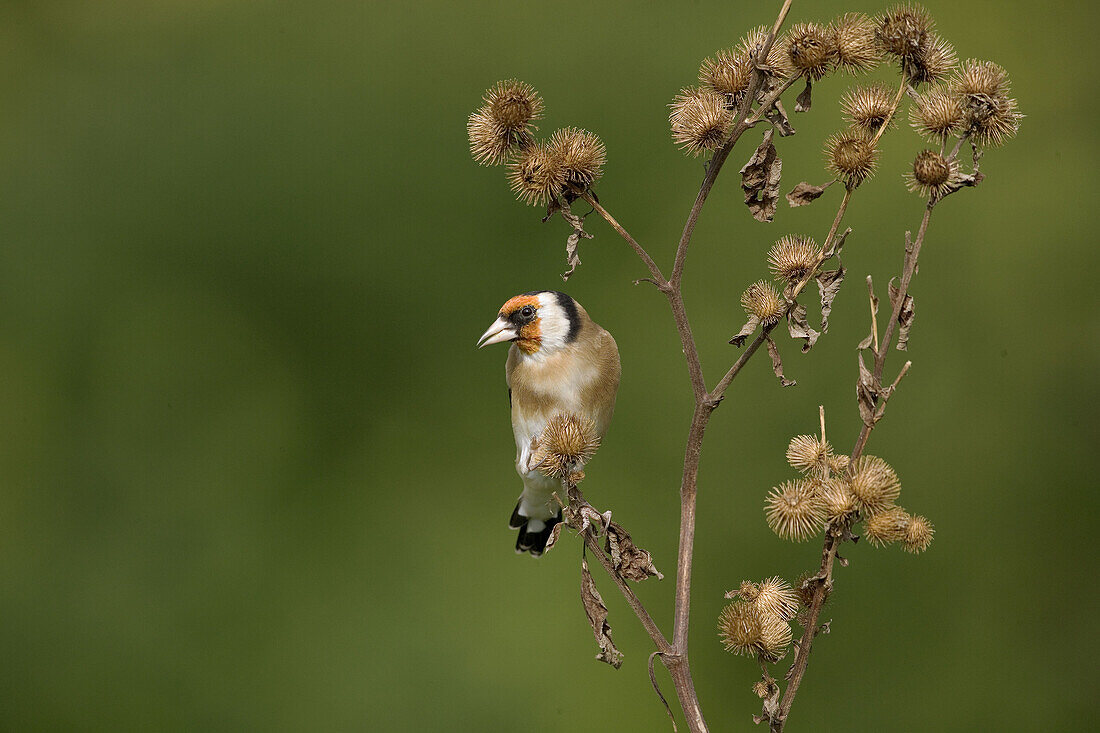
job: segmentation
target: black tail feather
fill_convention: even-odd
[[[562,516],[560,510],[556,516],[545,520],[545,527],[539,531],[529,532],[527,528],[528,518],[519,513],[519,504],[513,512],[509,524],[509,528],[518,530],[515,548],[516,552],[521,554],[526,552],[535,557],[541,556],[545,550],[546,545],[554,526],[562,521]]]

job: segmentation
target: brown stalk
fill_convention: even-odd
[[[795,657],[786,675],[789,682],[781,698],[779,712],[771,721],[772,733],[781,733],[806,671],[814,639],[820,631],[818,621],[823,604],[832,590],[834,564],[839,546],[848,535],[848,526],[829,526],[826,530],[819,573],[813,578],[814,592],[807,613],[803,636],[796,646]],[[881,343],[874,349],[875,357],[873,374],[874,384],[880,388],[887,354],[910,283],[917,267],[918,258],[935,202],[930,200],[926,207],[916,239],[906,249],[901,281]],[[874,425],[864,423],[851,455],[849,465],[854,466],[863,453]],[[882,399],[887,399],[908,372],[912,362],[907,361]]]
[[[702,208],[729,154],[743,133],[758,123],[796,79],[787,80],[766,96],[751,116],[750,111],[763,82],[764,74],[756,68],[725,143],[714,155],[686,221],[677,248],[671,277],[666,279],[644,248],[588,193],[583,198],[624,238],[650,271],[654,283],[668,300],[686,359],[695,405],[687,439],[681,486],[681,515],[676,582],[673,638],[670,650],[660,656],[671,676],[690,731],[704,733],[709,730],[700,707],[691,674],[688,653],[691,577],[696,519],[697,480],[703,436],[711,415],[721,400],[727,382],[712,392],[707,391],[697,348],[682,297],[681,285],[689,245]],[[760,51],[760,57],[766,59],[794,0],[785,0],[769,35]],[[637,606],[627,597],[639,618],[643,619],[644,608]],[[618,584],[622,580],[612,573]],[[657,638],[651,631],[651,636],[657,644]],[[749,348],[754,352],[759,344]]]

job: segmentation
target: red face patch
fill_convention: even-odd
[[[515,341],[518,347],[527,354],[534,354],[540,349],[541,339],[540,319],[536,318],[535,320],[522,326],[518,332],[519,337]],[[508,319],[515,313],[526,306],[530,306],[536,309],[540,306],[537,295],[519,295],[508,300],[500,310],[500,316]]]
[[[508,300],[501,308],[499,314],[507,318],[515,312],[525,306],[529,305],[536,308],[540,305],[537,295],[519,295]]]

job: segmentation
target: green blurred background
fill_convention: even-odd
[[[645,673],[650,644],[604,574],[596,571],[626,663],[618,672],[600,663],[578,599],[578,545],[572,537],[542,560],[514,556],[506,521],[518,491],[503,375],[505,347],[475,351],[474,342],[509,295],[562,285],[564,225],[512,200],[500,169],[479,168],[468,157],[464,120],[492,81],[515,76],[536,85],[548,104],[542,132],[572,123],[598,132],[609,148],[600,199],[666,265],[702,174],[701,161],[683,158],[668,141],[666,105],[706,55],[773,17],[779,3],[463,3],[137,1],[4,3],[0,7],[0,695],[0,730],[398,730],[523,731],[668,730]],[[914,367],[869,446],[900,470],[906,506],[936,522],[936,541],[925,556],[854,546],[827,614],[834,632],[818,642],[790,730],[1069,730],[1095,714],[1095,591],[1097,310],[1095,297],[1096,13],[1089,3],[927,2],[960,55],[994,59],[1009,68],[1025,119],[1017,140],[985,157],[986,182],[937,208],[915,285]],[[808,356],[780,341],[795,388],[782,390],[761,357],[739,378],[708,432],[701,476],[691,652],[699,695],[714,731],[751,729],[753,664],[722,652],[713,629],[724,591],[746,578],[796,574],[817,565],[819,543],[783,544],[767,530],[760,507],[767,488],[791,475],[782,455],[789,436],[816,428],[818,403],[827,407],[830,437],[847,451],[857,432],[854,344],[868,331],[863,275],[883,285],[899,268],[904,229],[917,227],[922,207],[900,176],[921,143],[905,125],[888,136],[879,176],[854,197],[844,264],[851,268],[828,334]],[[685,370],[665,303],[649,288],[630,285],[645,272],[624,244],[594,216],[579,271],[566,287],[618,340],[624,367],[616,420],[586,482],[588,496],[629,528],[669,577],[638,588],[660,623],[670,625],[682,443],[691,410]],[[840,192],[760,225],[744,211],[735,173],[759,137],[751,132],[716,189],[698,227],[684,287],[710,385],[737,355],[725,341],[740,325],[739,292],[764,273],[763,252],[790,231],[824,236]],[[780,142],[785,192],[799,180],[823,181],[821,140],[842,125],[837,101],[849,77],[820,83],[812,112],[794,119],[799,135]],[[826,20],[843,10],[879,11],[882,3],[795,3],[790,20]]]

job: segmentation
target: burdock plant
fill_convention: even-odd
[[[669,670],[689,730],[708,730],[689,666],[688,642],[698,471],[705,428],[736,378],[763,345],[781,385],[791,387],[774,334],[782,326],[804,353],[828,332],[830,310],[848,271],[839,258],[851,230],[840,228],[856,192],[880,170],[880,150],[907,102],[910,125],[923,141],[900,141],[912,151],[911,165],[890,175],[919,197],[924,212],[915,235],[905,231],[899,274],[887,285],[888,315],[881,319],[874,281],[866,277],[870,327],[857,349],[856,407],[863,423],[850,448],[839,452],[827,438],[824,408],[820,408],[817,433],[794,436],[784,449],[793,475],[778,478],[763,498],[764,520],[780,539],[799,542],[821,537],[820,565],[790,584],[780,576],[739,583],[717,620],[718,638],[728,651],[755,659],[762,673],[751,689],[763,702],[757,721],[782,732],[806,673],[816,637],[828,628],[819,615],[833,593],[836,569],[850,564],[837,551],[862,537],[874,548],[897,545],[911,554],[929,550],[935,532],[931,522],[900,507],[901,478],[886,460],[866,453],[867,442],[912,364],[907,360],[891,381],[884,370],[890,349],[906,351],[916,315],[911,287],[934,209],[947,197],[984,180],[979,168],[985,149],[1001,145],[1016,134],[1021,118],[1005,69],[989,61],[969,60],[959,65],[954,47],[937,32],[932,17],[919,5],[895,5],[874,18],[850,12],[830,22],[804,21],[781,33],[792,2],[785,0],[772,27],[756,27],[700,63],[697,85],[686,85],[670,103],[669,124],[673,143],[689,156],[708,155],[705,173],[667,271],[616,219],[594,192],[607,164],[604,144],[595,133],[567,126],[540,140],[534,122],[543,115],[544,101],[530,85],[513,79],[492,86],[467,122],[471,154],[479,164],[504,166],[517,199],[545,208],[545,221],[559,215],[568,225],[566,279],[577,270],[579,242],[592,236],[571,206],[583,201],[623,238],[647,270],[645,278],[668,302],[685,358],[694,402],[680,486],[681,515],[671,635],[664,634],[630,585],[660,575],[649,556],[607,512],[598,512],[580,493],[581,467],[596,448],[593,426],[571,415],[556,416],[532,446],[531,467],[561,482],[562,523],[555,526],[546,549],[555,546],[566,526],[583,540],[581,598],[600,651],[596,658],[618,667],[624,658],[612,641],[607,609],[588,570],[589,553],[603,566],[653,641],[650,671],[656,658]],[[740,301],[747,319],[729,342],[742,350],[718,381],[708,385],[682,295],[682,283],[696,222],[729,155],[746,132],[762,126],[762,138],[740,171],[745,204],[754,219],[770,223],[778,212],[782,166],[775,140],[795,133],[781,99],[796,83],[804,86],[794,105],[795,112],[810,110],[812,84],[831,83],[839,71],[861,75],[882,64],[894,67],[895,82],[859,83],[846,90],[840,107],[847,125],[823,141],[827,179],[822,184],[800,182],[785,195],[791,208],[809,205],[832,190],[840,199],[829,230],[820,240],[807,234],[760,238],[761,273],[747,274]],[[860,235],[860,247],[886,240],[885,234]],[[813,320],[804,290],[816,286]],[[786,671],[772,668],[790,658]]]

